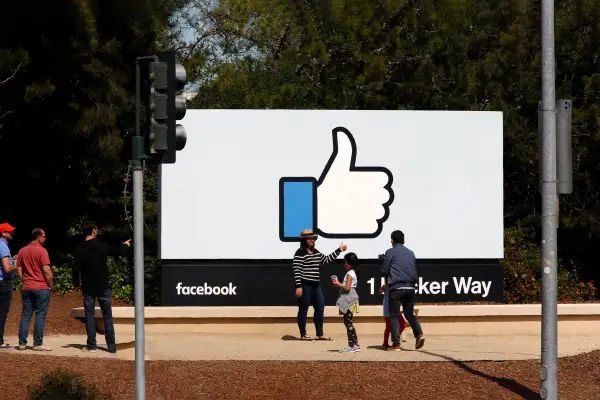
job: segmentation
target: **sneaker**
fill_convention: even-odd
[[[403,348],[399,345],[393,345],[389,347],[388,346],[387,351],[401,351],[402,349]]]
[[[340,350],[340,353],[353,353],[361,351],[359,346],[348,346]]]
[[[17,349],[20,350],[26,350],[26,345],[24,344],[22,345],[18,345]]]
[[[421,333],[416,339],[415,345],[415,349],[419,349],[422,348],[425,342],[425,339]]]
[[[97,350],[94,348],[90,348],[86,346],[82,348],[82,351],[85,352],[92,353],[96,353]]]
[[[49,351],[53,350],[49,347],[43,344],[41,345],[34,345],[32,349],[32,350],[37,351]]]

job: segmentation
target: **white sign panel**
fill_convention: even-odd
[[[319,234],[317,248],[327,254],[344,242],[361,258],[376,258],[390,246],[390,233],[396,229],[404,232],[407,244],[419,259],[503,259],[503,121],[501,112],[258,110],[189,110],[183,121],[188,137],[186,147],[177,153],[176,164],[163,165],[161,181],[161,258],[166,259],[291,259],[298,246],[297,237],[302,229],[312,229]]]

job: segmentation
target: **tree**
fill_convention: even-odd
[[[409,0],[384,1],[344,0],[323,2],[262,0],[222,0],[216,8],[202,7],[207,1],[197,0],[197,9],[201,9],[202,33],[211,32],[210,43],[217,43],[220,58],[211,65],[203,64],[211,81],[203,83],[194,105],[203,108],[413,109],[496,110],[504,112],[505,226],[524,221],[533,227],[539,217],[537,107],[541,94],[540,71],[540,5],[539,1]],[[569,0],[556,5],[557,79],[557,96],[574,100],[573,134],[575,179],[575,193],[561,200],[561,225],[560,252],[567,266],[578,266],[587,278],[600,278],[599,273],[592,269],[600,259],[595,249],[600,243],[599,156],[595,154],[600,130],[599,95],[600,76],[596,67],[599,51],[600,30],[596,22],[600,16],[600,0]]]
[[[125,2],[113,0],[59,0],[51,2],[37,0],[32,2],[10,2],[3,7],[0,41],[0,77],[8,77],[19,67],[17,75],[2,85],[2,110],[11,112],[2,119],[3,128],[0,143],[3,153],[4,185],[11,194],[3,197],[0,219],[8,220],[25,230],[42,224],[53,240],[49,244],[52,249],[66,245],[68,227],[73,219],[89,218],[118,227],[123,207],[119,202],[129,155],[129,138],[133,129],[134,63],[136,56],[157,49],[166,36],[171,23],[170,16],[185,2],[177,0],[133,0]],[[18,236],[22,242],[27,240],[27,234]]]

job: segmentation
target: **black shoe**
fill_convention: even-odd
[[[112,345],[108,345],[108,349],[109,353],[111,353],[115,354],[117,351],[117,349],[116,344],[110,344]]]
[[[422,348],[425,342],[425,337],[424,339],[423,334],[421,334],[417,336],[415,345],[415,349],[418,349]]]

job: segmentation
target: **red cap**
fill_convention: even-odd
[[[11,232],[17,229],[8,223],[3,223],[1,224],[0,225],[0,232]]]

